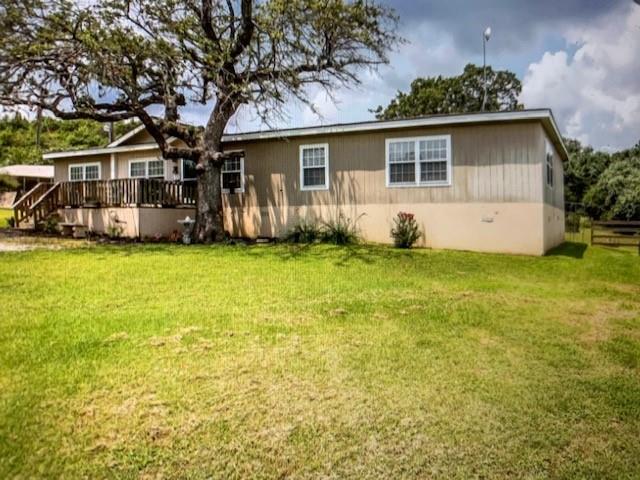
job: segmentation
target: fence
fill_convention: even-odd
[[[591,224],[591,245],[597,245],[612,246],[637,247],[640,254],[640,221],[593,221]]]

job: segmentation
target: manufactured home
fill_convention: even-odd
[[[390,230],[395,216],[400,212],[414,213],[422,231],[421,246],[434,248],[541,255],[564,240],[563,161],[569,156],[550,109],[434,116],[401,120],[379,121],[232,134],[223,137],[224,150],[232,154],[224,165],[222,177],[226,228],[233,237],[280,237],[301,220],[322,222],[342,215],[356,220],[361,235],[365,241],[391,243]],[[195,167],[191,162],[164,160],[145,128],[137,128],[104,148],[46,154],[44,158],[55,165],[54,183],[36,191],[19,220],[24,220],[29,214],[41,217],[56,210],[66,222],[81,224],[99,233],[114,231],[129,237],[166,236],[179,229],[178,220],[195,214]]]

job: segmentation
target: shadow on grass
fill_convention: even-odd
[[[547,256],[563,256],[578,259],[583,259],[585,253],[588,247],[588,245],[584,243],[570,242],[565,242],[559,246],[554,248],[547,253]]]
[[[372,264],[378,261],[392,258],[411,257],[409,250],[400,250],[381,245],[365,244],[344,245],[318,244],[280,244],[274,248],[269,248],[268,253],[284,261],[308,258],[321,259],[333,261],[339,266],[345,266],[353,262],[359,262],[367,264]],[[245,251],[251,255],[259,254],[264,255],[264,249],[249,248]]]

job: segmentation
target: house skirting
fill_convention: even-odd
[[[560,209],[539,203],[432,203],[307,206],[273,207],[238,207],[225,210],[227,227],[236,235],[246,237],[279,237],[303,218],[308,221],[322,222],[337,218],[341,213],[352,220],[356,219],[360,233],[364,240],[379,243],[392,243],[390,232],[398,212],[414,213],[423,235],[417,246],[433,248],[533,255],[541,255],[564,241],[564,212]]]
[[[539,203],[504,203],[450,203],[398,204],[332,205],[276,207],[225,207],[225,227],[233,236],[249,238],[266,237],[273,238],[282,236],[300,220],[321,223],[335,219],[341,215],[357,221],[358,230],[365,241],[388,244],[393,242],[390,233],[394,219],[399,211],[413,213],[423,234],[417,246],[433,248],[533,255],[541,255],[564,241],[564,213],[562,209]],[[195,210],[191,208],[80,208],[59,210],[64,222],[81,223],[96,233],[108,233],[120,227],[122,236],[134,238],[161,236],[166,237],[176,230],[181,231],[178,221],[188,216],[195,218]]]
[[[195,208],[156,208],[134,207],[118,207],[116,208],[71,208],[58,210],[62,222],[69,223],[75,223],[85,225],[90,231],[100,234],[112,234],[116,232],[119,236],[129,238],[140,238],[160,236],[168,237],[175,231],[181,232],[182,230],[178,220],[184,219],[186,216],[195,217]]]

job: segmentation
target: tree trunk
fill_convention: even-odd
[[[219,162],[207,161],[204,164],[204,170],[198,175],[197,184],[197,194],[196,219],[194,235],[196,242],[203,243],[219,242],[223,240],[225,235],[224,228],[221,183],[221,166]]]
[[[222,191],[221,172],[224,161],[222,138],[224,131],[229,120],[236,110],[236,103],[232,97],[227,94],[220,93],[218,100],[207,123],[204,134],[204,142],[205,151],[198,164],[199,173],[197,183],[197,208],[195,230],[195,240],[199,243],[223,242],[225,236],[222,197]]]

